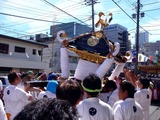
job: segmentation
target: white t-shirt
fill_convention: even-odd
[[[0,120],[7,120],[7,118],[6,113],[5,113],[3,104],[0,98]]]
[[[3,85],[1,79],[0,81],[0,91],[4,90],[3,89]]]
[[[38,99],[49,98],[56,98],[56,95],[49,91],[43,91],[39,93],[38,98]]]
[[[122,100],[120,100],[118,101],[114,104],[112,108],[113,110],[114,111],[117,105],[118,105],[124,101]]]
[[[144,116],[142,108],[133,98],[128,98],[116,106],[116,108],[114,110],[114,120],[143,120],[144,118]]]
[[[33,100],[36,100],[38,96],[39,92],[33,91],[28,91],[28,92],[33,98]],[[17,85],[18,88],[19,86],[19,88],[24,90],[25,92],[25,87],[24,83],[21,83]]]
[[[107,103],[109,98],[109,94],[107,93],[100,93],[99,95],[99,99],[106,103]]]
[[[150,107],[149,109],[151,102],[151,95],[152,97],[150,90],[148,89],[142,89],[138,91],[137,91],[134,96],[135,101],[139,103],[140,104],[142,108],[144,113],[144,117],[145,119],[143,120],[149,120],[149,111]]]
[[[108,103],[112,108],[113,106],[119,99],[118,92],[118,87],[117,89],[113,91],[109,98]]]
[[[13,120],[13,119],[16,115],[16,114],[20,112],[27,103],[29,103],[28,99],[30,95],[31,94],[29,94],[23,90],[13,85],[9,85],[9,86],[5,88],[4,92],[4,96],[3,98],[5,103],[6,113],[10,113],[11,115],[11,119],[9,120]]]
[[[112,108],[106,103],[105,103],[98,98],[94,97],[96,98],[89,98],[82,101],[77,105],[78,115],[79,120],[113,120],[114,118]]]
[[[19,88],[24,90],[24,83],[21,82],[21,83],[16,86],[19,87]]]

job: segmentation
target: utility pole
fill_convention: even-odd
[[[136,35],[136,50],[137,54],[136,55],[137,61],[135,65],[135,72],[139,71],[138,70],[137,66],[138,68],[138,60],[139,46],[139,22],[140,8],[140,0],[137,0],[137,22]]]
[[[137,74],[138,70],[137,68],[138,64],[138,60],[139,46],[139,19],[144,17],[145,15],[145,13],[144,12],[140,12],[140,10],[143,6],[140,2],[140,0],[137,0],[136,7],[135,5],[136,11],[136,13],[132,14],[132,18],[135,19],[136,19],[137,24],[136,31],[136,38],[135,36],[136,40],[135,38],[136,53],[138,54],[134,55],[136,58],[137,62],[135,64],[135,71]]]
[[[96,31],[95,30],[94,25],[94,0],[91,0],[92,4],[92,32]]]
[[[54,60],[53,55],[53,51],[54,53],[53,49],[54,45],[53,47],[54,41],[54,34],[53,37],[51,39],[52,43],[51,41],[52,47],[51,45],[52,49],[51,60],[51,71],[52,73],[54,68],[53,67],[53,58]]]
[[[99,0],[85,0],[86,4],[85,2],[85,5],[90,6],[91,4],[92,10],[92,32],[96,31],[95,30],[94,19],[94,4],[98,3],[100,2],[96,2]]]

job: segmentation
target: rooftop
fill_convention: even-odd
[[[44,47],[48,47],[48,45],[43,43],[37,42],[33,40],[26,40],[13,37],[0,34],[0,38],[5,38],[11,40],[23,42],[29,43],[42,46]]]

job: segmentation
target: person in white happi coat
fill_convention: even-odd
[[[104,87],[105,87],[106,91],[108,94],[106,97],[105,100],[104,99],[101,99],[101,96],[99,97],[102,101],[106,102],[107,103],[109,104],[108,101],[109,101],[110,96],[113,94],[114,91],[117,89],[116,83],[113,80],[108,80]],[[119,94],[117,93],[117,94]],[[101,94],[100,95],[101,95]]]
[[[114,118],[112,108],[106,103],[105,103],[98,98],[98,95],[101,90],[102,90],[101,81],[96,75],[92,74],[91,74],[84,79],[82,83],[82,87],[85,92],[86,98],[88,99],[85,99],[78,104],[77,107],[79,120],[113,120]]]
[[[138,88],[139,88],[141,89],[137,91],[134,96],[135,101],[139,103],[143,109],[144,114],[144,118],[146,118],[143,120],[149,120],[149,110],[150,108],[149,107],[151,103],[151,98],[152,94],[150,90],[148,89],[150,89],[149,86],[149,80],[146,78],[140,78],[138,81]]]
[[[58,84],[58,82],[54,80],[52,80],[48,82],[46,91],[43,91],[39,93],[38,98],[38,99],[49,98],[56,98],[56,91]]]
[[[120,77],[115,76],[114,79],[115,80],[117,85],[117,89],[114,90],[110,96],[108,102],[108,103],[113,109],[113,105],[118,101],[119,101],[118,90],[119,92],[119,87],[121,83],[121,82],[124,80]]]
[[[3,85],[1,79],[0,82],[0,93],[3,89]]]
[[[17,86],[20,82],[21,81],[17,74],[15,73],[17,72],[11,72],[8,74],[8,78],[10,85],[6,87],[4,91],[4,95],[3,97],[5,105],[6,111],[7,116],[9,120],[13,120],[13,119],[16,115],[16,114],[20,112],[26,104],[33,100],[32,96],[26,92],[22,89],[18,88]]]
[[[123,81],[120,85],[119,90],[119,98],[124,101],[122,101],[117,105],[116,106],[114,110],[114,120],[143,120],[144,118],[144,116],[142,108],[134,99],[135,88],[134,88],[133,84],[127,81]]]
[[[6,113],[5,113],[3,104],[1,98],[0,100],[0,120],[7,120],[7,118]]]
[[[114,104],[119,100],[118,93],[118,89],[119,88],[115,89],[109,97],[108,103],[112,108]]]

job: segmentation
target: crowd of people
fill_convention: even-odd
[[[26,82],[31,80],[35,77],[33,71],[29,71],[25,74],[21,75],[13,71],[8,74],[8,79],[10,84],[4,89],[4,93],[3,98],[0,102],[0,120],[149,120],[149,107],[151,103],[151,99],[152,93],[150,87],[150,82],[148,78],[142,77],[135,77],[135,74],[131,71],[126,72],[124,69],[125,76],[124,78],[117,76],[115,76],[114,80],[108,80],[106,76],[102,81],[96,74],[91,74],[86,76],[84,80],[78,80],[74,78],[66,79],[67,80],[62,79],[55,74],[49,74],[48,78],[45,76],[44,79],[49,79],[47,86],[45,88],[39,87],[32,87]],[[36,91],[37,97],[32,94]],[[42,73],[41,77],[45,75],[43,74]]]

